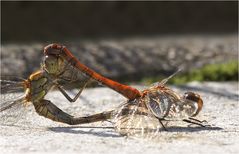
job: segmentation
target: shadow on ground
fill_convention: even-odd
[[[96,127],[80,126],[74,126],[70,127],[49,127],[48,130],[58,133],[63,133],[80,134],[85,134],[94,135],[100,137],[121,137],[121,135],[117,134],[113,134],[115,133],[114,131],[114,127]],[[83,129],[88,129],[86,130],[81,130]],[[93,130],[98,130],[96,131]]]
[[[91,127],[77,126],[73,126],[71,127],[49,127],[48,130],[58,133],[63,133],[80,134],[88,134],[97,136],[102,137],[122,137],[122,135],[118,134],[117,136],[114,131],[114,127]],[[191,132],[208,131],[218,131],[223,130],[223,128],[217,127],[187,127],[171,126],[173,127],[168,127],[166,132]],[[158,131],[153,130],[149,130],[149,132],[157,132]],[[93,129],[98,129],[97,131],[93,131]],[[87,130],[81,130],[84,129],[90,129],[89,131]],[[158,132],[159,134],[161,131]]]

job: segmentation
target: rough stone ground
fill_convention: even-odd
[[[125,78],[132,77],[135,81],[135,77],[155,75],[168,75],[177,70],[179,66],[183,66],[185,71],[189,71],[189,70],[202,67],[206,64],[215,63],[221,63],[233,60],[237,60],[238,56],[238,38],[237,34],[226,34],[222,35],[191,35],[142,37],[110,39],[103,38],[96,40],[63,41],[58,43],[65,45],[81,62],[96,71],[108,77],[115,78]],[[1,49],[1,71],[2,75],[11,75],[23,77],[28,77],[33,72],[40,68],[40,63],[43,57],[43,47],[51,43],[57,43],[55,42],[27,42],[25,43],[12,43],[2,44]]]
[[[210,128],[204,128],[200,127],[192,128],[187,127],[187,124],[181,127],[169,128],[168,132],[163,131],[158,133],[155,139],[146,139],[131,137],[127,137],[121,136],[111,128],[103,128],[112,125],[108,122],[71,126],[53,122],[37,115],[34,111],[31,105],[25,110],[27,110],[17,123],[5,125],[1,123],[0,128],[0,149],[1,153],[79,153],[132,153],[146,154],[147,153],[161,153],[165,154],[176,153],[190,154],[205,153],[226,153],[228,154],[239,153],[239,101],[238,82],[229,82],[225,83],[207,82],[201,83],[193,82],[184,86],[171,88],[182,93],[188,90],[199,92],[204,100],[204,107],[198,118],[206,120],[214,127]],[[103,111],[117,106],[126,99],[108,88],[91,88],[85,90],[79,100],[74,103],[68,103],[64,97],[59,92],[53,91],[46,96],[53,101],[57,106],[74,115],[84,115]],[[136,87],[143,89],[142,85]],[[75,89],[72,93],[76,93]],[[12,114],[16,117],[15,113]]]

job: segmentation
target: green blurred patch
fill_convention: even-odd
[[[230,62],[219,64],[210,64],[206,65],[200,69],[195,69],[187,73],[182,74],[178,74],[172,78],[167,82],[170,84],[183,84],[192,81],[238,81],[238,65],[239,65],[238,61],[230,61]],[[160,81],[164,78],[160,77],[148,77],[142,79],[141,82],[148,84],[149,84]]]

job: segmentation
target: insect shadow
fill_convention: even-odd
[[[81,134],[89,134],[101,137],[121,137],[125,135],[121,135],[114,131],[114,127],[96,127],[78,126],[74,126],[72,127],[49,127],[48,130],[58,133],[64,133]],[[170,126],[169,128],[168,126],[166,131],[164,130],[158,132],[160,135],[160,132],[191,132],[208,131],[218,131],[223,130],[223,128],[217,127],[199,127],[201,126],[195,127],[186,127]],[[96,130],[98,131],[92,130],[94,129],[100,129],[100,131]],[[83,129],[91,129],[89,130],[81,130]],[[156,131],[154,130],[149,130],[149,132],[152,131]]]
[[[192,132],[207,131],[219,131],[224,129],[220,127],[199,127],[201,126],[193,127],[184,127],[170,126],[172,127],[168,127],[167,130],[169,132]]]
[[[58,133],[63,133],[80,134],[88,134],[97,136],[102,137],[122,137],[122,136],[118,134],[114,131],[114,127],[96,127],[80,126],[73,126],[69,127],[49,127],[48,130]],[[87,129],[85,130],[82,129]]]

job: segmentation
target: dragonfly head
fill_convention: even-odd
[[[191,116],[196,116],[201,110],[203,105],[203,101],[199,94],[197,94],[193,92],[186,92],[183,97],[185,101],[189,104],[193,105],[195,108],[195,109]]]
[[[52,75],[58,75],[62,73],[65,67],[65,63],[63,58],[57,55],[46,55],[44,58],[42,65],[43,69],[47,72]]]
[[[62,52],[65,47],[58,44],[50,44],[44,48],[44,55],[45,55],[43,60],[42,67],[45,71],[52,75],[56,75],[55,76],[59,75],[64,71],[66,64],[65,60],[62,56]]]

